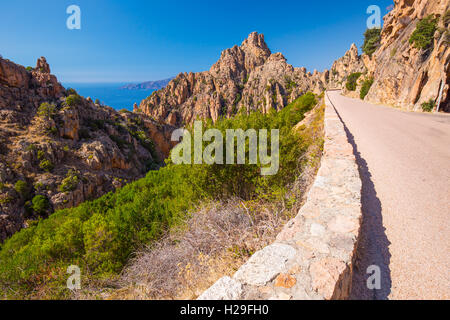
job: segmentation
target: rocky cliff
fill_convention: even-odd
[[[395,0],[395,7],[384,19],[384,25],[381,35],[381,44],[370,60],[366,58],[369,73],[374,77],[375,81],[367,97],[368,101],[379,103],[393,104],[411,110],[416,110],[420,108],[421,104],[430,100],[437,102],[442,88],[441,110],[450,111],[450,102],[448,94],[448,89],[450,82],[450,74],[449,23],[448,19],[443,19],[450,5],[448,0]],[[434,35],[431,47],[424,49],[419,49],[412,45],[409,40],[419,21],[430,15],[434,15],[438,20],[438,27]]]
[[[94,104],[90,98],[85,99],[72,90],[65,90],[50,72],[50,68],[44,57],[39,59],[35,68],[25,68],[10,61],[0,58],[0,242],[28,224],[30,220],[45,216],[55,210],[75,206],[86,200],[98,197],[123,185],[128,181],[141,177],[150,169],[158,167],[160,162],[169,152],[172,127],[159,124],[145,116],[131,113],[120,113],[109,107]]]
[[[254,32],[240,45],[223,51],[219,59],[208,71],[197,73],[181,73],[163,89],[155,92],[149,97],[142,101],[140,105],[135,107],[135,111],[146,114],[161,122],[177,126],[191,122],[197,118],[212,118],[215,122],[220,115],[228,117],[237,113],[240,109],[266,112],[273,108],[279,110],[307,91],[319,93],[324,89],[327,82],[328,73],[320,73],[316,71],[312,74],[307,72],[305,68],[295,68],[288,64],[284,56],[280,53],[272,54],[264,40],[264,35]]]
[[[336,89],[345,88],[345,83],[349,75],[353,73],[360,72],[362,73],[366,71],[366,67],[360,55],[359,55],[357,46],[354,44],[352,44],[349,50],[345,54],[345,55],[334,62],[331,69],[328,79],[327,89]]]
[[[423,103],[431,101],[436,104],[440,101],[440,110],[450,112],[450,98],[448,91],[450,84],[450,51],[449,47],[450,35],[449,24],[450,20],[449,5],[449,0],[395,0],[394,9],[385,16],[379,45],[371,57],[363,53],[360,57],[354,44],[344,57],[335,62],[331,70],[329,88],[339,87],[344,89],[344,93],[358,98],[362,83],[366,78],[375,80],[364,100],[371,102],[390,105],[416,111],[421,109]],[[436,30],[429,46],[425,48],[418,48],[410,39],[419,22],[430,16],[437,20]],[[345,89],[345,83],[349,74],[360,71],[363,75],[358,81],[357,91],[350,92]]]

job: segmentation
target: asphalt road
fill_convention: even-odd
[[[359,100],[341,96],[338,91],[328,92],[329,97],[346,127],[349,138],[354,147],[363,184],[362,195],[363,217],[362,233],[353,283],[352,299],[450,299],[450,114],[426,114],[401,111],[390,107],[369,104]],[[368,290],[366,282],[369,276],[367,267],[375,264],[381,269],[381,290]]]

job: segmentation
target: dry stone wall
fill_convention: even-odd
[[[231,277],[223,277],[200,296],[198,300],[311,300],[347,299],[350,294],[353,268],[361,223],[361,182],[352,147],[348,141],[344,127],[330,101],[326,97],[325,124],[325,138],[324,153],[316,179],[308,194],[307,200],[297,216],[286,225],[274,243],[257,252]]]

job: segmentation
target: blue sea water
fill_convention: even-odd
[[[72,88],[76,90],[78,94],[86,98],[90,96],[93,101],[99,99],[103,105],[107,105],[117,110],[126,109],[132,111],[134,103],[139,104],[144,99],[151,95],[154,90],[137,90],[119,89],[127,83],[63,83],[62,85],[66,88]]]

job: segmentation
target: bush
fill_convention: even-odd
[[[410,40],[409,38],[409,43],[414,45],[415,48],[422,49],[428,49],[432,45],[433,41],[434,34],[437,29],[437,19],[432,15],[431,15],[423,19],[418,22],[415,31],[411,35]]]
[[[62,182],[59,188],[60,193],[61,192],[70,192],[75,190],[80,180],[79,175],[75,170],[70,169],[66,175],[66,177]]]
[[[47,211],[49,203],[47,198],[46,197],[41,195],[36,195],[32,200],[32,208],[36,213],[41,214],[45,213]]]
[[[368,78],[370,79],[367,79],[363,82],[360,93],[360,98],[363,100],[368,93],[374,81],[374,79],[372,78]]]
[[[21,197],[26,198],[28,195],[29,190],[28,186],[26,182],[22,180],[18,180],[20,181],[17,181],[14,187],[15,190]]]
[[[365,33],[364,34],[365,40],[362,48],[363,52],[369,56],[373,56],[372,55],[376,50],[380,42],[381,36],[381,29],[379,28],[373,28],[371,29],[367,29]]]
[[[81,97],[79,95],[75,94],[70,94],[66,99],[66,105],[72,107],[73,107],[80,104],[81,102]]]
[[[421,107],[424,112],[432,112],[434,109],[436,105],[435,101],[432,99],[431,99],[427,102],[422,103]]]
[[[54,168],[54,164],[49,160],[48,159],[44,159],[40,162],[39,166],[41,169],[47,172],[51,172]]]
[[[347,90],[351,91],[355,91],[357,86],[357,81],[360,77],[363,74],[359,72],[356,73],[353,73],[348,76],[346,86]]]
[[[26,67],[26,70],[29,72],[33,71],[33,68],[31,66],[27,66],[29,67]]]
[[[53,118],[56,114],[56,106],[53,104],[49,104],[51,103],[43,102],[38,109],[37,113],[39,117],[44,118]]]
[[[443,16],[442,19],[442,21],[445,27],[447,27],[450,23],[450,10],[447,10]]]
[[[78,95],[75,89],[71,88],[67,88],[66,90],[66,94],[69,96],[70,95]]]

